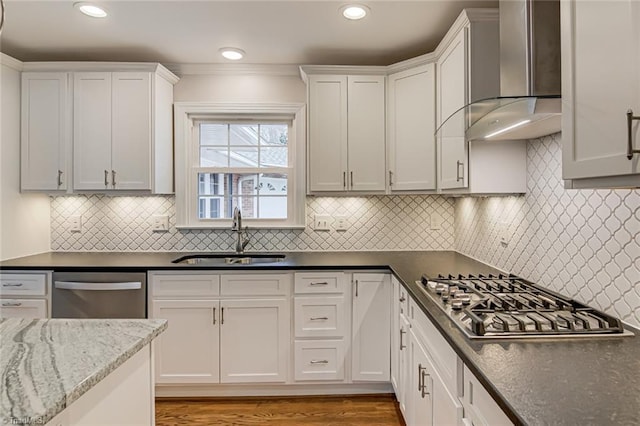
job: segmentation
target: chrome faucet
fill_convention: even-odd
[[[236,206],[233,212],[233,216],[232,231],[235,231],[237,237],[236,241],[235,252],[239,254],[243,253],[246,246],[249,242],[249,238],[246,233],[246,227],[243,231],[242,224],[242,220],[241,213],[240,209]]]

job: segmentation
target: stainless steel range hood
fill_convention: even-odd
[[[561,103],[560,42],[560,0],[501,0],[499,4],[500,10],[500,96],[477,101],[463,107],[442,123],[435,134],[443,138],[464,136],[468,140],[484,140],[488,141],[532,139],[559,132],[561,128]]]

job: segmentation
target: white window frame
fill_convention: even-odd
[[[176,229],[229,229],[232,224],[232,219],[198,219],[197,189],[198,181],[194,172],[199,166],[199,152],[196,148],[200,141],[194,141],[193,124],[195,120],[209,119],[216,120],[285,120],[292,123],[288,138],[288,144],[290,163],[293,169],[288,178],[288,219],[259,219],[243,218],[243,225],[253,228],[284,229],[303,229],[305,225],[306,186],[305,181],[306,111],[305,103],[210,103],[176,102],[174,107],[175,165],[176,211]]]

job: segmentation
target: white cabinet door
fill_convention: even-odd
[[[21,119],[21,190],[67,190],[68,175],[67,170],[67,149],[70,145],[70,118],[68,73],[40,73],[26,72],[22,74]]]
[[[111,178],[112,102],[112,88],[111,73],[103,72],[74,73],[74,113],[73,150],[74,170],[73,185],[75,190],[102,190],[111,188]]]
[[[347,77],[342,75],[320,75],[309,77],[309,166],[309,191],[343,191],[347,189]]]
[[[437,102],[438,126],[442,125],[453,113],[464,106],[468,102],[467,61],[467,40],[468,28],[463,28],[443,53],[437,63],[438,85]],[[464,138],[465,123],[463,115],[459,115],[446,122],[442,136],[438,140],[439,156],[439,185],[441,189],[463,188],[467,186],[466,178],[467,158],[467,145]]]
[[[47,318],[47,299],[0,299],[0,318]]]
[[[608,1],[572,1],[561,2],[562,36],[562,87],[563,109],[562,121],[563,165],[563,179],[570,179],[635,175],[635,186],[640,184],[640,154],[635,154],[630,160],[627,156],[630,136],[633,149],[640,149],[640,121],[633,121],[630,135],[627,126],[627,111],[632,110],[634,116],[640,116],[640,3],[634,0]]]
[[[219,302],[212,300],[153,300],[152,305],[152,318],[168,319],[169,325],[166,331],[159,336],[155,342],[155,366],[157,383],[219,383]]]
[[[347,76],[348,84],[348,138],[348,184],[349,190],[358,191],[384,191],[385,185],[385,76]]]
[[[386,274],[357,273],[353,275],[352,346],[352,380],[357,381],[390,381],[390,318],[391,304],[390,299],[391,293],[390,276]]]
[[[113,172],[111,184],[114,189],[129,190],[151,190],[152,124],[152,105],[151,74],[146,72],[118,72],[112,74],[112,163],[111,168]]]
[[[409,342],[410,338],[410,324],[407,317],[400,314],[399,347],[398,384],[397,397],[400,409],[406,420],[409,415],[408,404],[408,400],[410,396],[411,383],[410,382],[411,375],[410,350]]]
[[[269,299],[223,300],[220,304],[220,355],[221,383],[272,382],[285,382],[287,378],[287,368],[289,364],[290,340],[290,320],[288,299],[283,298]]]
[[[433,400],[431,392],[431,383],[430,376],[431,372],[428,366],[428,356],[425,350],[419,342],[413,332],[410,332],[410,342],[409,340],[411,365],[410,374],[411,391],[407,397],[410,401],[409,406],[411,410],[409,417],[408,426],[429,426],[434,425],[433,412]]]
[[[436,169],[435,118],[435,68],[433,64],[427,64],[388,76],[387,121],[389,156],[389,183],[391,191],[418,190],[436,190]]]
[[[464,378],[463,391],[463,402],[465,418],[475,426],[508,426],[513,424],[470,370],[464,365],[463,378]]]
[[[391,349],[390,358],[391,362],[390,379],[398,400],[400,402],[399,380],[400,348],[400,339],[401,337],[399,303],[398,305],[400,282],[393,276],[391,277],[392,293],[391,326]]]

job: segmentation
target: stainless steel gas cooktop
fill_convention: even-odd
[[[572,300],[513,275],[441,276],[431,278],[424,275],[419,283],[423,290],[457,325],[470,338],[566,337],[609,336],[634,336],[631,332],[624,329],[620,320],[574,300]]]

